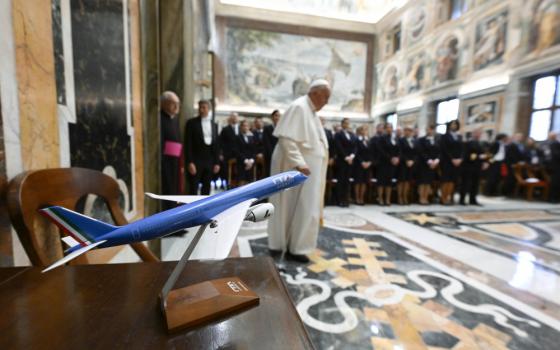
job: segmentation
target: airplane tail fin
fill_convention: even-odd
[[[71,247],[67,251],[74,251],[78,246],[85,247],[95,242],[97,237],[101,236],[118,228],[118,227],[108,224],[64,208],[57,206],[51,206],[51,207],[40,209],[40,213],[48,218],[60,228],[67,233],[70,237],[64,237],[63,241]]]

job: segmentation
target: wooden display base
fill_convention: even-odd
[[[170,291],[164,304],[164,312],[168,331],[172,332],[201,325],[237,311],[259,304],[259,297],[253,292],[237,277],[228,277],[204,282],[178,289]]]
[[[237,277],[231,277],[202,282],[194,285],[172,290],[179,276],[183,271],[188,259],[207,227],[213,223],[209,222],[201,226],[187,249],[164,285],[160,295],[161,308],[165,316],[168,333],[200,325],[237,311],[259,304],[259,297],[253,292]]]

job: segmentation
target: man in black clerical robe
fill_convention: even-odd
[[[161,134],[160,138],[161,144],[161,193],[164,195],[177,195],[182,194],[183,190],[182,173],[182,163],[183,147],[180,136],[179,119],[180,100],[176,94],[170,91],[166,91],[161,95],[160,128]],[[162,210],[167,210],[172,208],[176,205],[170,201],[161,201]]]

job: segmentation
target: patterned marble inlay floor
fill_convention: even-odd
[[[505,255],[517,260],[522,259],[527,259],[543,267],[560,273],[560,215],[553,210],[487,210],[485,211],[435,212],[386,213],[411,223],[468,243]]]
[[[300,314],[306,325],[316,347],[322,349],[555,349],[560,339],[560,321],[450,267],[431,258],[427,252],[389,233],[383,232],[375,225],[360,221],[358,216],[349,213],[346,218],[333,216],[325,219],[326,226],[338,221],[337,229],[324,228],[319,236],[318,248],[311,256],[312,263],[304,265],[283,261],[279,262],[286,283]],[[246,254],[267,255],[267,238],[265,233],[238,238]]]

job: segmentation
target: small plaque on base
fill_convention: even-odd
[[[246,286],[246,284],[236,277],[231,277],[207,281],[182,288],[171,290],[168,295],[163,311],[165,315],[168,331],[172,332],[201,325],[229,314],[259,304],[259,297]]]

